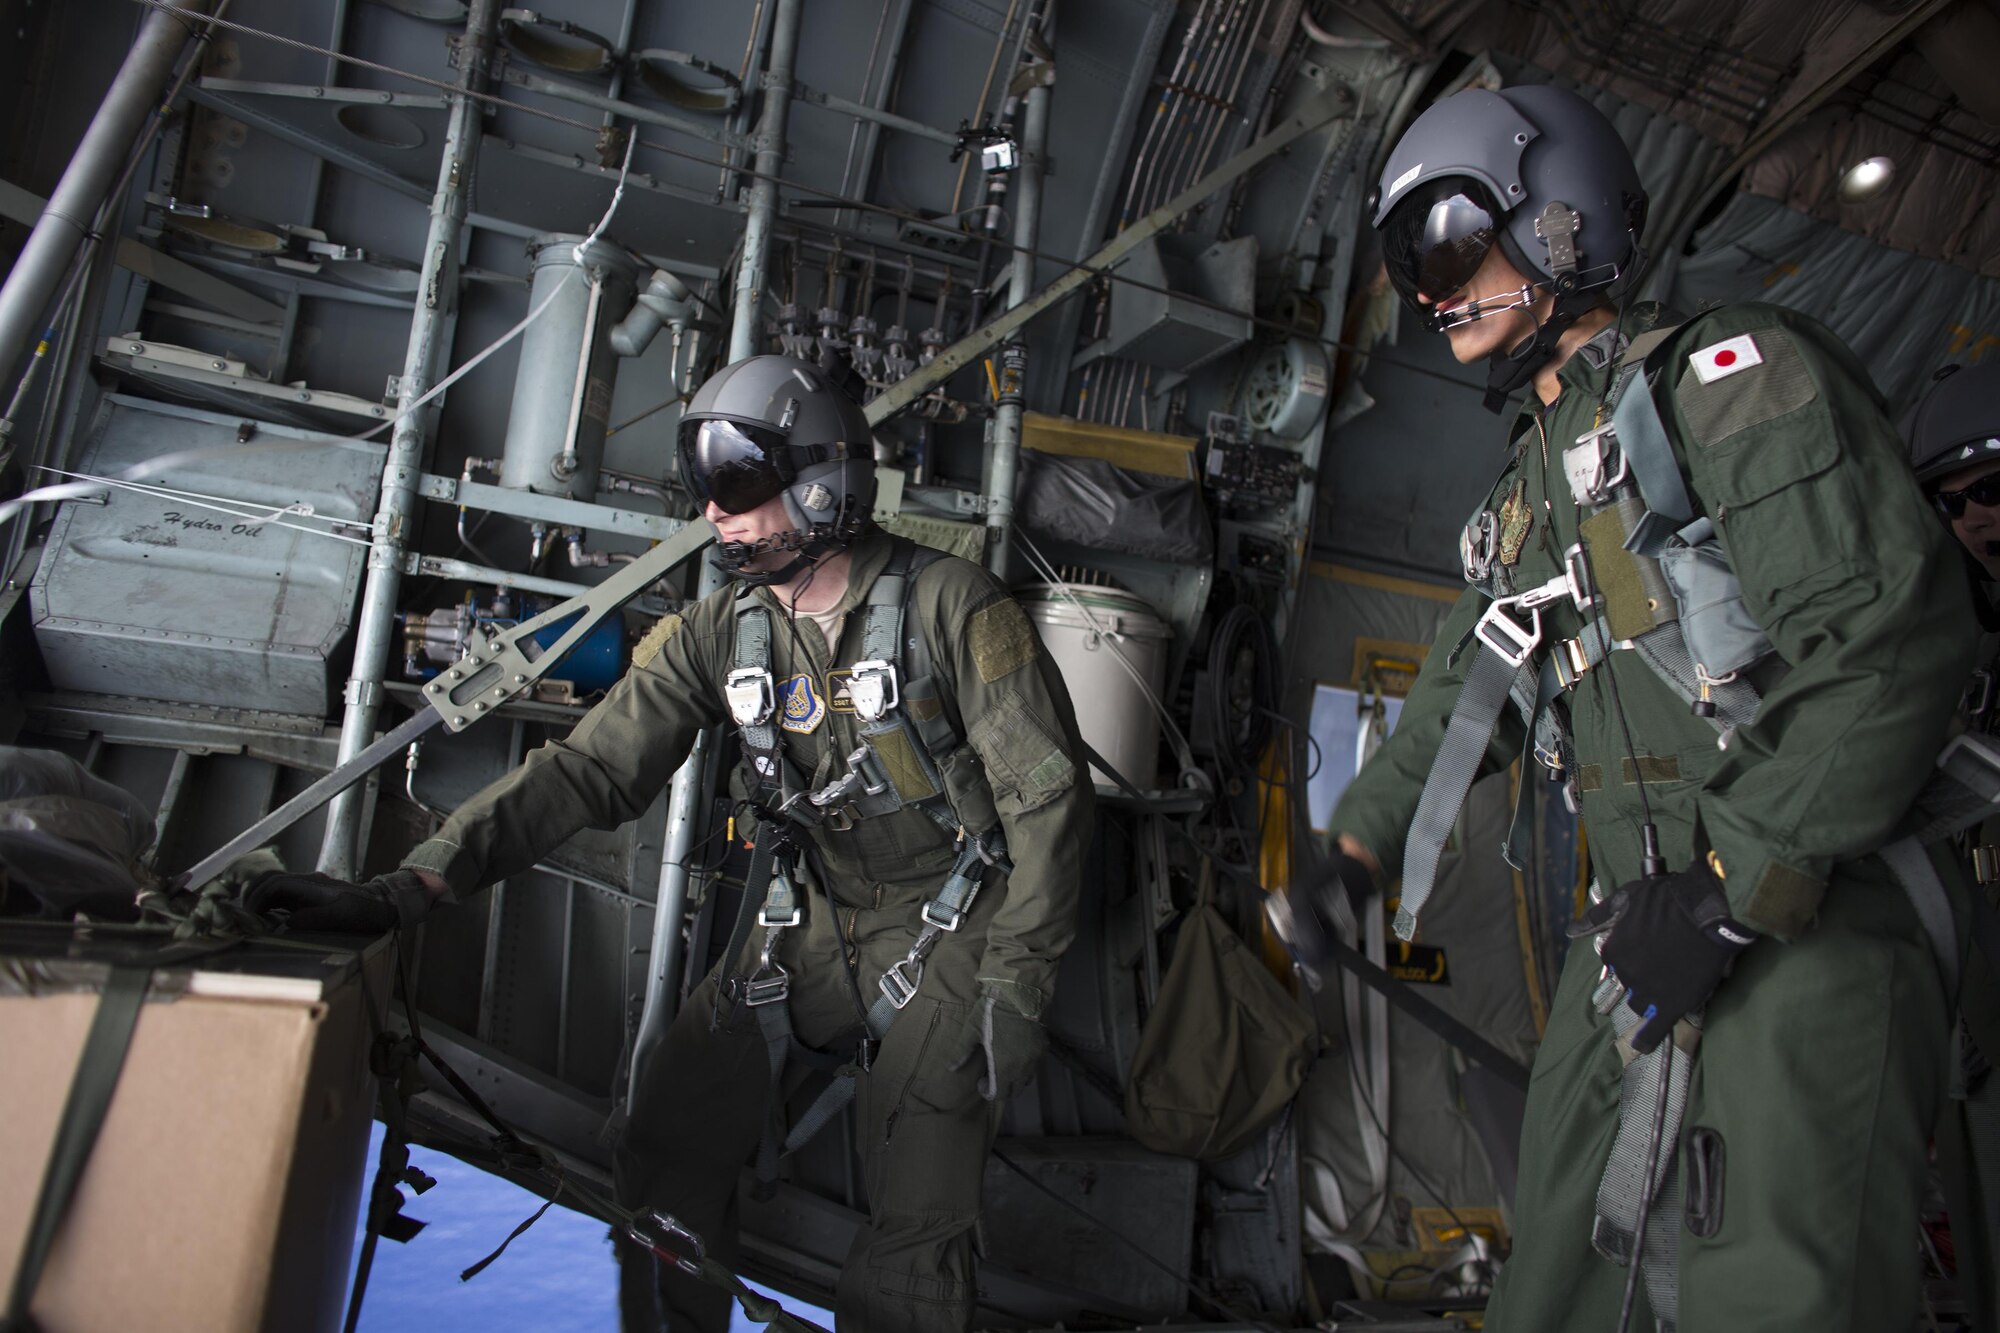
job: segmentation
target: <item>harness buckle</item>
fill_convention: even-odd
[[[724,692],[732,717],[738,726],[746,727],[765,723],[774,715],[776,706],[774,682],[770,670],[758,667],[743,667],[732,670],[726,679]]]
[[[1467,583],[1477,585],[1485,584],[1499,549],[1499,523],[1496,515],[1491,510],[1482,510],[1462,529],[1460,543],[1462,570]]]
[[[788,913],[782,915],[773,913],[768,900],[759,910],[756,920],[758,926],[774,929],[783,929],[798,926],[802,919],[802,910],[795,902],[790,908]]]
[[[942,931],[953,932],[957,931],[963,923],[965,912],[960,908],[947,908],[937,899],[926,900],[920,910],[920,917],[928,925],[933,926]]]
[[[746,1006],[754,1008],[785,1001],[789,993],[789,973],[781,966],[773,964],[775,975],[754,977],[746,980],[742,985],[743,1002]]]
[[[1579,541],[1564,552],[1564,575],[1571,600],[1578,611],[1586,613],[1600,600],[1590,579],[1583,546]]]
[[[1563,451],[1564,472],[1573,496],[1593,504],[1601,505],[1609,502],[1612,491],[1630,478],[1629,462],[1623,450],[1618,447],[1613,423],[1607,422],[1580,435],[1575,445]],[[1616,470],[1612,473],[1608,454],[1616,456]]]
[[[851,670],[848,684],[849,694],[857,715],[866,723],[877,722],[900,702],[899,686],[895,666],[887,660],[874,659],[855,663]]]
[[[1498,599],[1490,604],[1473,629],[1475,637],[1510,666],[1519,669],[1528,659],[1542,640],[1541,603],[1527,601],[1524,596]],[[1530,625],[1524,626],[1509,612],[1517,605],[1530,616]]]
[[[878,983],[879,988],[895,1009],[900,1011],[915,997],[923,974],[923,962],[912,955],[893,964],[883,973]]]
[[[1971,849],[1971,864],[1975,880],[1980,886],[1989,885],[2000,879],[2000,847],[1993,844],[1980,844]]]
[[[1560,641],[1554,648],[1552,659],[1559,686],[1564,692],[1571,689],[1592,669],[1582,638],[1578,637]]]

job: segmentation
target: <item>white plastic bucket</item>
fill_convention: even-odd
[[[1083,739],[1135,786],[1148,790],[1156,786],[1161,721],[1154,705],[1163,692],[1171,629],[1139,598],[1122,590],[1074,584],[1039,584],[1016,591],[1016,597],[1038,629],[1042,641],[1061,672],[1070,693]],[[1109,785],[1113,780],[1093,764],[1094,781]]]

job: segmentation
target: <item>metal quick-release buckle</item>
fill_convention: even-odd
[[[1559,686],[1564,691],[1572,689],[1592,667],[1582,638],[1578,637],[1559,641],[1551,655]]]
[[[789,991],[789,974],[782,967],[774,965],[776,975],[767,977],[754,977],[743,982],[744,1005],[754,1008],[787,1000]]]
[[[1526,662],[1542,639],[1541,613],[1538,606],[1523,607],[1530,613],[1530,624],[1524,627],[1510,615],[1510,608],[1519,602],[1515,597],[1492,602],[1474,628],[1475,637],[1509,665],[1518,669]]]
[[[891,965],[883,974],[878,983],[879,988],[895,1009],[900,1011],[916,996],[923,972],[922,961],[913,957],[908,957]]]
[[[893,664],[885,660],[875,659],[855,663],[851,670],[848,686],[849,695],[857,715],[865,722],[877,722],[900,702],[897,673]]]
[[[1608,503],[1613,490],[1630,477],[1629,463],[1622,449],[1618,448],[1613,425],[1608,422],[1577,437],[1577,443],[1563,452],[1563,467],[1573,497],[1599,506]],[[1608,454],[1616,454],[1616,472],[1608,472]]]
[[[768,721],[775,711],[775,690],[772,674],[764,668],[745,667],[732,670],[726,679],[724,692],[733,720],[740,726],[758,725]]]
[[[1466,582],[1476,585],[1485,583],[1498,552],[1499,542],[1499,523],[1496,515],[1491,510],[1482,510],[1462,529],[1460,541],[1462,569]]]
[[[962,909],[945,907],[937,898],[925,902],[920,909],[920,917],[928,925],[933,926],[942,931],[953,932],[957,931],[963,923],[964,913]]]
[[[791,907],[788,914],[781,917],[773,914],[768,901],[760,908],[755,923],[762,927],[778,929],[790,928],[799,925],[802,919],[802,910],[795,902]]]

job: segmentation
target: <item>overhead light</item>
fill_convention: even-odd
[[[1884,193],[1894,178],[1896,164],[1887,156],[1876,155],[1863,159],[1847,169],[1840,178],[1839,191],[1842,201],[1848,203],[1861,203],[1875,198]]]

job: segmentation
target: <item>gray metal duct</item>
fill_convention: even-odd
[[[160,0],[166,7],[147,12],[138,36],[0,291],[0,372],[10,372],[33,335],[73,256],[92,226],[97,213],[167,83],[175,63],[195,29],[186,16],[207,14],[209,0]]]

